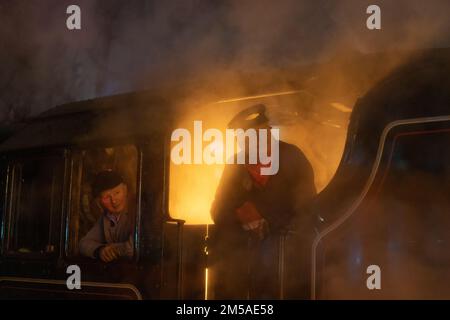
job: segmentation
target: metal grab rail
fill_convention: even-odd
[[[271,237],[277,237],[276,241],[278,249],[277,252],[277,257],[274,257],[274,259],[278,259],[277,268],[277,282],[278,299],[284,299],[285,295],[285,286],[286,264],[286,241],[287,237],[294,234],[294,232],[290,230],[286,229],[282,229],[275,233],[273,233]],[[250,290],[251,285],[250,276],[251,272],[252,274],[251,266],[253,266],[253,262],[249,261],[249,265],[247,266],[247,270],[249,281],[248,290]],[[248,250],[252,250],[250,249],[253,244],[250,236],[247,245]],[[249,291],[246,298],[250,298],[250,293]]]
[[[280,300],[284,299],[284,292],[285,270],[285,251],[286,239],[288,235],[288,231],[282,233],[281,234],[280,232],[278,242],[279,246],[278,251],[278,272],[279,298]]]
[[[181,300],[183,297],[182,293],[183,291],[183,228],[186,220],[170,218],[165,222],[168,223],[176,223],[177,225],[177,263],[176,267],[177,279],[177,299]]]

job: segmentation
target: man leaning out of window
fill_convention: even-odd
[[[104,262],[110,262],[118,259],[122,257],[133,257],[133,243],[134,215],[131,213],[128,196],[128,186],[118,172],[108,170],[98,173],[95,177],[92,186],[93,196],[104,212],[100,218],[87,234],[82,238],[79,245],[80,253],[85,256],[101,260]]]

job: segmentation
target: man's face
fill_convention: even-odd
[[[264,129],[266,130],[266,140],[268,144],[270,144],[271,134],[270,130],[273,128],[267,123],[263,124],[260,125],[256,126],[255,125],[255,130],[256,130],[258,134],[257,136],[258,142],[258,146],[259,144],[259,130]]]
[[[121,213],[127,209],[127,187],[123,182],[117,186],[113,188],[104,191],[100,193],[99,199],[102,207],[112,214],[117,214]]]
[[[260,143],[260,133],[259,133],[261,129],[265,129],[266,131],[266,141],[267,145],[263,146],[262,146],[264,150],[270,148],[271,138],[271,134],[270,130],[273,128],[267,123],[263,123],[263,124],[255,126],[254,126],[250,129],[254,129],[256,132],[256,142],[257,152],[259,155],[259,150],[261,146]],[[249,145],[247,139],[246,138],[245,152],[247,156],[250,150]]]

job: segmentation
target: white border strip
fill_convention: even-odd
[[[429,123],[445,121],[450,121],[450,115],[446,116],[428,117],[407,119],[394,121],[388,124],[384,129],[380,140],[375,162],[373,165],[371,173],[361,193],[346,212],[345,214],[340,217],[333,223],[317,235],[312,245],[311,276],[311,299],[316,300],[316,263],[317,253],[316,253],[319,243],[323,238],[343,224],[354,212],[359,206],[364,199],[371,187],[373,183],[381,161],[387,136],[392,129],[399,126],[406,125],[424,123]]]
[[[28,283],[50,284],[66,286],[66,281],[64,280],[43,279],[33,278],[9,277],[8,277],[0,277],[0,282],[5,281]],[[134,286],[130,284],[105,283],[95,282],[82,282],[81,284],[84,286],[96,287],[105,288],[115,288],[128,289],[134,292],[138,300],[142,300],[142,297],[138,289]]]

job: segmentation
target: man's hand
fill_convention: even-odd
[[[259,224],[256,230],[253,230],[257,235],[260,240],[261,240],[265,239],[269,232],[269,227],[267,221],[264,219],[262,219],[262,220]]]
[[[99,256],[102,261],[107,263],[117,259],[119,258],[119,253],[116,247],[115,247],[111,245],[105,245],[100,251]]]
[[[242,206],[236,209],[236,213],[239,220],[244,230],[249,231],[256,235],[259,240],[263,240],[267,236],[268,232],[268,223],[261,215],[258,211],[255,205],[251,201],[246,201]]]

